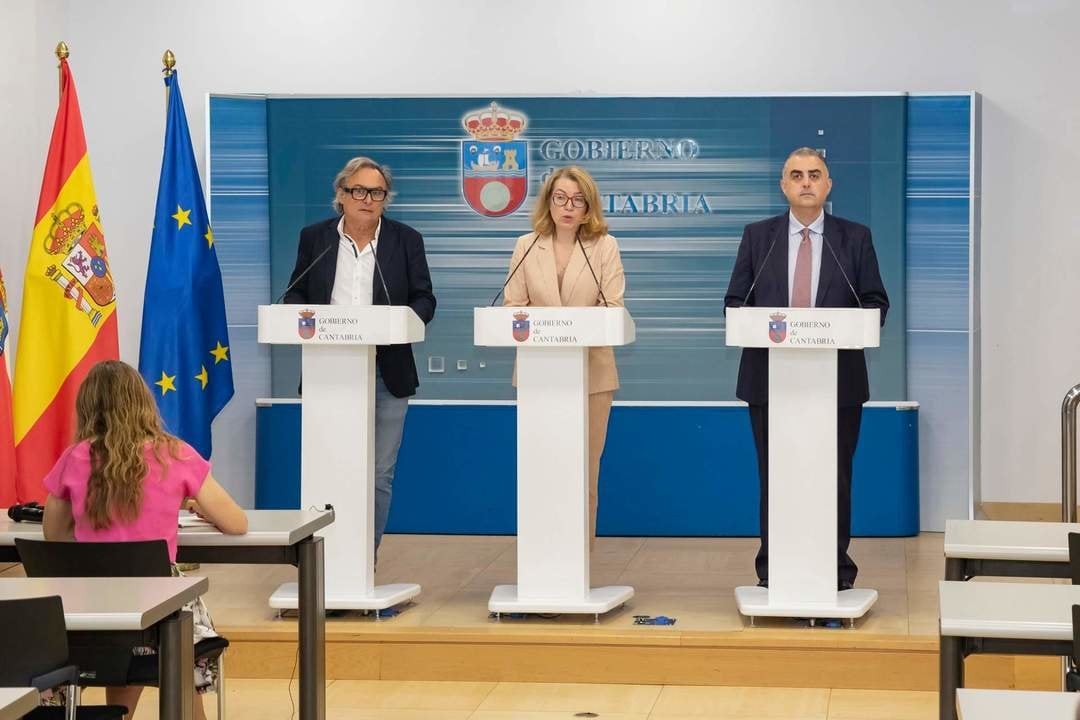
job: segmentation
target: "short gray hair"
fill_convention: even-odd
[[[796,157],[815,157],[819,159],[828,171],[828,166],[823,151],[813,148],[807,146],[803,146],[796,149],[789,153],[782,166],[781,171],[781,177],[783,177],[783,169],[789,160]]]
[[[339,215],[343,213],[343,208],[337,197],[337,190],[344,189],[346,180],[360,170],[367,168],[375,169],[382,175],[388,192],[386,201],[388,205],[394,195],[392,191],[393,187],[391,171],[388,166],[383,165],[367,157],[360,156],[350,159],[337,174],[333,183],[333,189],[332,206],[335,212]]]

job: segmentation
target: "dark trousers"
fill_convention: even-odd
[[[837,470],[838,510],[837,545],[838,583],[854,584],[858,569],[848,554],[850,541],[851,491],[852,462],[858,439],[861,421],[862,407],[837,407]],[[757,453],[760,489],[760,507],[759,512],[761,545],[755,560],[757,576],[762,580],[768,580],[768,405],[749,405],[749,414]]]

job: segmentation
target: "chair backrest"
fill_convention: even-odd
[[[169,577],[172,573],[166,540],[127,542],[73,542],[41,541],[16,538],[15,542],[18,555],[28,577]]]
[[[1072,656],[1075,665],[1080,653],[1080,604],[1072,605],[1073,649]]]
[[[0,601],[0,659],[0,687],[24,687],[32,685],[32,679],[67,665],[69,653],[62,601],[59,596],[41,597]]]
[[[1080,585],[1080,533],[1069,533],[1068,538],[1070,574],[1073,585]]]

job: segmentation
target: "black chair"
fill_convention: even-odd
[[[1066,689],[1071,692],[1080,692],[1080,643],[1080,605],[1072,605],[1073,651],[1069,661],[1069,668],[1066,673]],[[1080,585],[1080,533],[1068,533],[1070,576],[1073,585]]]
[[[1080,533],[1068,533],[1069,560],[1071,580],[1073,585],[1080,585]]]
[[[1078,658],[1080,658],[1080,605],[1072,605],[1073,649],[1069,661],[1069,668],[1066,674],[1066,679],[1065,684],[1067,692],[1080,692],[1080,671],[1078,671]]]
[[[56,596],[0,601],[0,656],[5,660],[0,665],[0,687],[33,687],[40,692],[66,685],[66,707],[38,707],[24,717],[34,720],[59,720],[63,718],[86,720],[122,720],[128,709],[122,706],[90,706],[78,707],[78,669],[69,663],[67,635],[61,598]]]
[[[72,542],[40,541],[16,538],[15,542],[18,555],[28,577],[171,577],[173,572],[165,540],[129,542]],[[156,655],[132,655],[130,651],[118,653],[116,648],[80,647],[77,655],[84,670],[82,682],[93,685],[127,685],[158,686],[158,660]],[[194,645],[194,659],[217,660],[218,672],[215,689],[219,719],[224,718],[224,681],[223,654],[230,642],[221,636],[203,639]],[[94,667],[94,675],[88,678],[85,668]]]

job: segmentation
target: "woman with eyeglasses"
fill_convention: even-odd
[[[297,258],[284,301],[289,304],[402,305],[410,306],[426,325],[432,320],[436,305],[422,235],[411,227],[384,216],[384,211],[393,196],[390,169],[366,157],[351,158],[337,175],[333,184],[335,217],[307,226],[301,231]],[[389,513],[394,475],[410,395],[414,395],[419,382],[411,344],[378,346],[376,354],[374,453],[374,545],[376,556]]]
[[[505,289],[504,304],[508,306],[597,306],[620,307],[624,305],[625,278],[618,245],[608,231],[602,212],[596,181],[583,169],[575,165],[554,170],[544,183],[531,217],[533,231],[518,238],[509,266],[511,275]],[[605,443],[609,415],[614,393],[620,386],[612,347],[594,347],[589,349],[589,465],[590,539],[595,537],[599,466]]]

